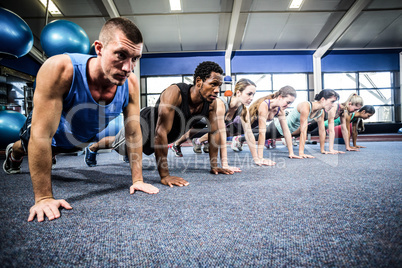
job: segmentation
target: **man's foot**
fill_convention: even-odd
[[[183,155],[181,151],[181,146],[176,146],[174,142],[171,146],[169,146],[174,153],[176,157],[183,157]]]
[[[97,165],[96,157],[97,153],[90,151],[89,146],[85,148],[85,162],[89,167],[93,167]]]
[[[204,144],[203,149],[204,153],[209,153],[209,143],[207,142],[205,143]]]
[[[242,151],[242,149],[243,143],[239,141],[239,137],[241,136],[234,136],[232,139],[231,147],[233,151],[239,152],[237,151]]]
[[[12,158],[12,148],[14,143],[12,143],[7,146],[5,156],[6,154],[6,158],[3,164],[3,170],[8,174],[16,174],[21,173],[21,169],[20,169],[22,161],[22,157],[20,160],[16,160]]]
[[[196,153],[202,153],[201,146],[202,148],[202,144],[197,140],[199,139],[196,138],[192,139],[193,149],[193,151]]]

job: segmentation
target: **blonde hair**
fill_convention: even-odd
[[[275,92],[275,93],[262,97],[252,104],[249,109],[250,113],[251,122],[253,122],[257,119],[258,115],[258,109],[261,103],[266,100],[269,99],[275,99],[279,97],[279,96],[286,97],[289,95],[294,97],[296,98],[297,96],[296,91],[293,87],[289,86],[285,86],[280,89],[280,90]]]
[[[236,84],[234,90],[234,96],[236,96],[237,92],[238,91],[243,92],[247,87],[251,85],[255,87],[256,87],[256,84],[252,81],[248,79],[242,78]],[[243,108],[241,113],[241,117],[245,123],[246,121],[247,123],[247,108],[242,103]]]
[[[353,105],[358,105],[363,106],[363,98],[356,93],[352,93],[345,102],[341,103],[341,106],[342,104],[344,110],[348,110],[347,109],[349,102]]]

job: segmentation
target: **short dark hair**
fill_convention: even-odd
[[[338,93],[333,90],[322,90],[320,93],[316,94],[314,100],[318,101],[323,97],[325,98],[323,99],[328,99],[332,97],[336,97],[336,100],[339,100],[339,96],[340,97]]]
[[[138,27],[130,20],[126,18],[121,17],[117,17],[108,20],[103,26],[100,32],[99,36],[99,40],[106,46],[109,42],[113,40],[113,37],[116,31],[122,31],[129,40],[136,44],[143,43],[143,39],[142,34]]]
[[[210,61],[204,61],[197,66],[194,72],[193,81],[194,85],[195,85],[197,77],[199,77],[204,81],[208,78],[210,77],[211,72],[215,72],[221,74],[223,74],[223,70],[222,69],[217,63]]]
[[[366,113],[373,114],[375,114],[375,110],[374,106],[370,105],[366,105],[359,109],[359,112],[364,111],[366,111]]]

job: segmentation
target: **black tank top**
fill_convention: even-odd
[[[201,113],[197,114],[191,114],[189,105],[190,91],[191,85],[184,83],[180,83],[176,84],[179,87],[182,99],[180,106],[176,108],[172,127],[167,136],[168,138],[168,143],[171,143],[179,138],[191,128],[196,123],[203,118],[208,118],[209,114],[209,102],[204,101]],[[142,109],[140,113],[141,119],[141,127],[143,138],[143,152],[148,155],[152,154],[154,151],[154,144],[155,130],[158,117],[158,111],[160,103],[160,97],[154,107],[146,107]]]

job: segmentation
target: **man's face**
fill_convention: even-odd
[[[123,85],[126,80],[133,71],[137,61],[141,57],[143,44],[136,44],[129,40],[122,32],[118,31],[115,35],[114,39],[109,42],[106,46],[101,46],[100,54],[98,54],[101,58],[101,63],[102,69],[104,73],[105,78],[109,80],[112,84],[117,85]]]
[[[219,93],[221,85],[222,85],[223,81],[223,76],[220,74],[215,72],[211,72],[210,76],[204,81],[198,77],[196,81],[197,81],[197,86],[200,86],[199,93],[200,91],[201,96],[209,102],[213,102],[217,97]]]

